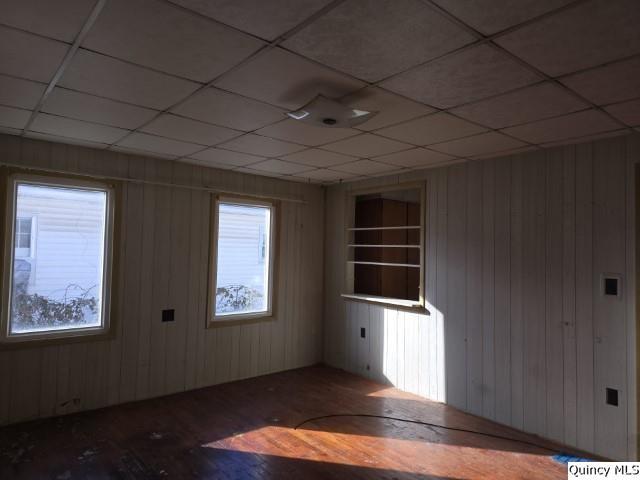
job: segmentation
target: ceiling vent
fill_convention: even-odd
[[[317,95],[314,99],[298,110],[286,113],[292,119],[316,126],[334,128],[347,128],[356,126],[369,120],[378,113],[356,109],[321,95]]]

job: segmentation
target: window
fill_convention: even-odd
[[[33,234],[33,217],[16,217],[15,234],[15,254],[16,258],[28,258],[32,256]]]
[[[274,248],[274,232],[275,209],[274,204],[267,202],[226,198],[218,198],[215,202],[215,213],[213,239],[213,253],[211,275],[210,309],[214,321],[246,319],[270,316],[272,312]]]
[[[422,186],[410,188],[396,188],[382,191],[366,192],[354,195],[350,198],[352,221],[347,230],[347,285],[348,291],[344,296],[369,301],[413,307],[423,307],[423,224],[424,211],[423,204],[424,190]]]
[[[104,184],[49,177],[26,175],[14,175],[9,179],[6,223],[9,229],[5,247],[4,296],[2,339],[6,341],[31,340],[102,333],[108,329],[108,318],[112,224],[112,190]],[[33,227],[38,218],[38,229]]]

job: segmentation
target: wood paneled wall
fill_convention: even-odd
[[[330,187],[326,195],[325,354],[326,362],[497,421],[582,449],[615,459],[636,459],[636,319],[635,304],[634,163],[640,159],[640,142],[637,135],[566,146],[502,158],[470,162],[416,173]],[[414,181],[423,178],[427,187],[425,280],[428,315],[343,300],[345,247],[345,197],[351,189]],[[601,281],[603,272],[622,276],[622,297],[603,297]],[[620,390],[620,405],[615,407],[605,404],[606,387]],[[360,338],[360,327],[367,328],[367,337]]]
[[[0,351],[0,424],[66,413],[168,394],[233,380],[314,364],[322,360],[322,292],[323,192],[321,187],[194,166],[188,164],[0,135],[0,161],[67,171],[202,186],[214,186],[245,193],[305,198],[306,203],[282,202],[280,214],[280,249],[277,285],[277,309],[274,321],[227,327],[205,329],[209,243],[210,194],[206,191],[124,182],[122,202],[117,206],[122,216],[121,237],[118,242],[119,260],[115,282],[117,301],[112,307],[115,329],[114,339]],[[161,323],[161,309],[175,308],[175,323]]]

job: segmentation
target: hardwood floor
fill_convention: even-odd
[[[326,418],[308,423],[295,431],[293,427],[308,418],[337,413],[363,413],[407,418],[501,435],[555,448],[553,444],[436,403],[328,367],[310,367],[105,409],[0,428],[0,479],[106,479],[207,478],[223,479],[308,478],[461,479],[489,478],[566,479],[566,467],[553,461],[548,450],[513,441],[389,420],[357,417]]]

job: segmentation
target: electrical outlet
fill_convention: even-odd
[[[361,327],[360,332],[360,337],[362,338],[366,338],[366,331],[364,327]]]
[[[173,309],[164,309],[166,310],[162,310],[162,322],[173,322],[175,319],[175,310]]]
[[[606,403],[609,405],[618,407],[619,403],[618,394],[618,389],[606,388]]]

